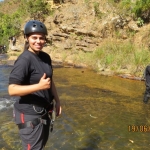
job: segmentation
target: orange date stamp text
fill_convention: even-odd
[[[150,125],[129,125],[128,127],[128,131],[131,132],[150,132]]]

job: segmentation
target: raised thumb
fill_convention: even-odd
[[[44,80],[46,77],[46,73],[44,73],[42,77]]]

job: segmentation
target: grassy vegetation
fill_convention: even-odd
[[[99,9],[99,7],[100,3],[96,2],[94,2],[94,7],[95,15],[98,19],[102,19],[103,14]]]
[[[149,36],[145,37],[146,38],[143,37],[143,45],[141,46],[136,46],[134,42],[133,44],[133,39],[136,34],[136,32],[132,31],[127,31],[126,29],[126,34],[129,40],[128,41],[118,42],[115,38],[120,40],[122,35],[119,29],[113,32],[115,36],[111,42],[110,43],[110,39],[105,39],[104,41],[99,48],[96,49],[93,53],[87,54],[79,54],[81,55],[78,60],[79,61],[84,60],[89,65],[98,70],[109,68],[110,70],[114,70],[116,73],[120,73],[121,70],[124,69],[130,70],[131,73],[135,75],[139,75],[143,73],[145,66],[149,64],[149,59],[150,53],[148,47],[149,46],[144,45],[146,42],[147,44],[149,40]],[[122,16],[124,18],[128,16],[132,18],[136,21],[138,26],[141,27],[145,24],[150,22],[150,0],[139,1],[139,0],[135,1],[131,0],[105,0],[108,2],[112,4],[116,9],[118,13],[118,15]],[[94,9],[96,17],[101,19],[103,15],[99,9],[99,3],[98,1],[94,2],[92,0],[94,7]],[[87,3],[91,2],[89,0],[85,0],[86,4]],[[149,34],[149,31],[147,31],[147,34]]]
[[[77,61],[80,62],[84,60],[84,62],[93,68],[98,71],[104,68],[107,69],[107,68],[115,72],[119,74],[121,69],[125,69],[130,70],[131,73],[136,74],[140,72],[140,74],[148,63],[149,65],[149,60],[150,54],[149,50],[143,47],[137,47],[134,45],[129,41],[124,42],[124,43],[113,40],[110,43],[110,40],[107,40],[103,43],[102,43],[100,47],[96,49],[93,53],[88,53],[86,54],[82,52],[81,51]]]

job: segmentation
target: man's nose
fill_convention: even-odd
[[[41,42],[40,38],[37,38],[36,42],[37,41],[39,44]]]

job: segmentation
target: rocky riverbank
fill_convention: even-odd
[[[126,71],[120,74],[118,74],[108,69],[96,71],[90,66],[87,65],[87,64],[80,62],[74,61],[78,56],[79,58],[78,54],[74,54],[66,53],[67,56],[64,59],[61,53],[57,51],[52,50],[51,52],[50,50],[50,46],[47,46],[42,50],[49,54],[52,60],[52,64],[54,68],[66,67],[69,68],[80,68],[84,72],[85,69],[90,69],[94,70],[97,74],[108,76],[115,76],[126,79],[141,81],[143,81],[142,76],[140,77],[135,76],[130,74],[131,73],[126,72]],[[5,64],[9,65],[13,65],[18,56],[21,54],[21,51],[13,51],[9,50],[7,53],[7,57],[6,57],[0,61],[0,65]]]

